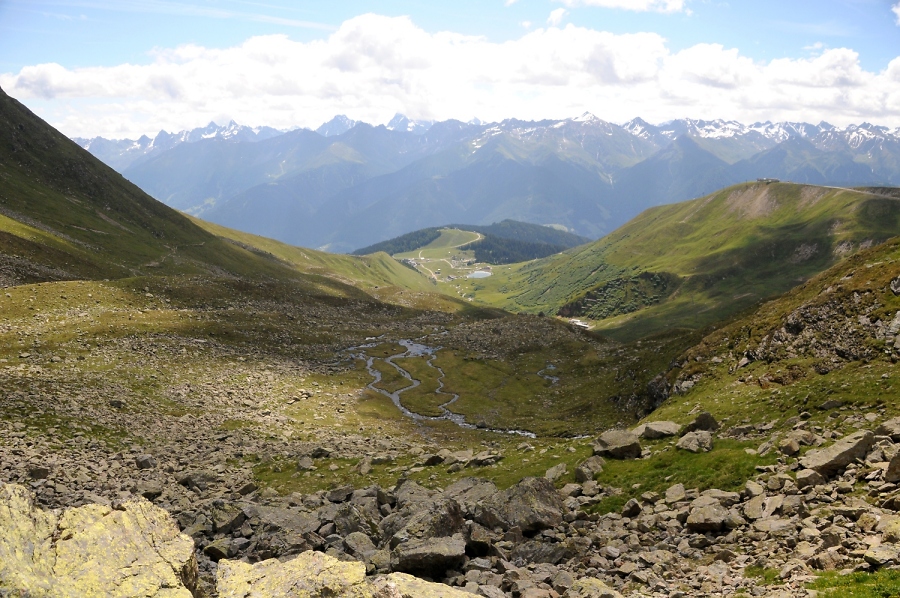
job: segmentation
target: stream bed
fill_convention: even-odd
[[[376,387],[382,379],[382,373],[374,368],[375,358],[358,350],[375,347],[378,343],[372,343],[346,349],[354,357],[365,361],[367,371],[374,380],[366,387],[389,398],[404,416],[417,421],[449,421],[463,428],[474,429],[479,427],[465,421],[465,416],[451,411],[449,407],[459,399],[459,394],[443,392],[445,372],[433,363],[437,352],[442,347],[432,347],[405,338],[398,343],[406,349],[402,352],[381,359],[397,370],[399,374],[409,381],[409,385],[392,392]],[[414,378],[410,373],[394,362],[395,358],[428,357],[426,364],[438,372],[438,387],[435,394],[447,396],[447,401],[438,406],[442,413],[438,416],[425,416],[407,409],[401,402],[401,394],[420,385],[421,381]],[[535,434],[526,430],[481,428],[489,431],[535,438]]]

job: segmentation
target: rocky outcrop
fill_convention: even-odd
[[[128,501],[114,508],[95,504],[59,511],[44,511],[36,507],[32,493],[21,486],[7,484],[0,487],[0,595],[6,590],[27,595],[54,597],[86,596],[168,598],[191,598],[199,580],[193,540],[179,532],[177,525],[167,512],[142,499]]]
[[[635,459],[640,457],[642,451],[638,436],[631,432],[624,430],[610,430],[601,434],[596,440],[593,447],[594,455],[604,456],[619,459]]]

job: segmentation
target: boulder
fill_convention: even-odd
[[[392,573],[389,575],[376,578],[372,583],[375,590],[375,598],[471,598],[473,594],[459,590],[443,584],[428,582],[404,573]]]
[[[35,506],[33,493],[20,486],[0,483],[0,577],[0,594],[44,596],[48,598],[76,596],[89,596],[165,598],[191,598],[198,585],[198,572],[193,540],[179,532],[177,524],[167,512],[142,499],[127,501],[114,510],[106,506],[93,504],[61,511],[44,511]]]
[[[884,482],[895,483],[900,481],[900,452],[899,452],[891,458],[884,475]]]
[[[393,569],[405,572],[415,572],[443,576],[445,571],[461,566],[465,560],[466,540],[460,532],[452,536],[444,537],[411,538],[397,545],[393,550],[391,556],[391,565]]]
[[[594,455],[581,462],[575,469],[575,478],[578,483],[582,483],[593,480],[597,474],[602,472],[605,462],[602,457]]]
[[[676,447],[693,453],[708,452],[712,449],[712,436],[710,432],[701,430],[687,433],[678,440]]]
[[[133,492],[151,501],[157,498],[163,494],[164,489],[161,483],[153,481],[144,481],[137,483],[133,490]]]
[[[499,493],[497,486],[489,480],[481,478],[471,477],[467,477],[461,479],[447,487],[444,492],[445,498],[451,498],[457,501],[461,508],[465,517],[471,518],[476,506],[478,502]]]
[[[863,559],[872,566],[877,568],[892,564],[896,564],[900,559],[900,550],[895,545],[889,544],[883,544],[871,548],[864,553]]]
[[[464,520],[458,503],[452,499],[442,499],[429,504],[427,508],[421,508],[415,512],[401,529],[390,538],[392,569],[407,572],[440,573],[461,565],[465,558],[466,541],[462,533],[464,529]]]
[[[640,457],[642,450],[637,436],[631,432],[623,430],[610,430],[603,433],[598,437],[593,446],[594,455],[605,456],[620,459],[634,459]]]
[[[523,533],[538,531],[559,525],[562,521],[564,505],[558,492],[551,482],[545,478],[530,477],[524,479],[510,488],[482,501],[476,509],[475,520],[489,529],[499,526],[506,530],[517,526]]]
[[[177,480],[179,484],[188,488],[204,491],[208,488],[209,484],[216,482],[218,479],[217,473],[210,471],[192,471],[180,476]]]
[[[369,560],[377,550],[377,548],[370,538],[365,534],[361,532],[353,532],[344,537],[344,544],[349,554],[352,554],[365,561]]]
[[[638,516],[642,512],[642,508],[640,504],[636,499],[633,498],[628,500],[625,504],[622,509],[622,516],[632,518]]]
[[[330,596],[348,598],[376,598],[373,589],[367,581],[365,564],[358,562],[344,562],[319,552],[307,551],[286,562],[270,559],[250,565],[240,561],[220,560],[216,573],[217,590],[220,598],[243,598],[247,596],[304,596],[313,597]]]
[[[599,579],[591,578],[583,578],[578,580],[563,594],[563,598],[622,598],[622,594],[610,588]]]
[[[695,419],[684,427],[681,431],[682,436],[688,433],[698,431],[703,431],[714,432],[718,430],[720,426],[716,419],[709,412],[701,412]]]
[[[896,543],[900,542],[900,519],[894,519],[885,526],[882,537],[882,543]]]
[[[545,473],[545,478],[551,481],[554,481],[563,476],[567,472],[567,467],[565,463],[560,463],[548,469]]]
[[[230,503],[222,503],[218,502],[214,505],[211,511],[211,516],[215,531],[218,533],[228,534],[240,527],[246,517],[242,509],[237,505]]]
[[[234,557],[237,553],[237,547],[231,537],[224,537],[212,542],[204,548],[204,553],[213,561],[218,561],[222,559]]]
[[[683,484],[679,483],[668,488],[665,493],[665,501],[670,504],[681,501],[686,500],[686,490]]]
[[[153,456],[148,454],[143,454],[145,455],[140,455],[135,458],[135,464],[138,469],[151,469],[156,467],[156,461]]]
[[[671,421],[657,421],[644,424],[640,432],[635,431],[641,438],[650,440],[655,439],[678,435],[680,429],[680,425]]]
[[[692,508],[686,520],[686,525],[689,530],[700,533],[721,531],[726,525],[726,523],[729,519],[729,512],[725,508],[718,504],[710,504]]]
[[[825,483],[825,478],[815,470],[811,469],[804,469],[797,472],[796,477],[796,482],[798,489],[803,489],[812,486],[820,485]]]
[[[258,528],[266,532],[282,532],[297,535],[316,531],[320,527],[321,523],[318,518],[313,514],[283,507],[259,505],[247,505],[243,511],[247,518],[255,518],[259,520]]]
[[[842,438],[830,446],[822,449],[809,451],[800,460],[800,465],[804,468],[814,470],[824,476],[833,476],[855,460],[864,458],[874,442],[874,436],[871,431],[860,430]]]
[[[900,441],[900,417],[893,418],[881,424],[875,431],[875,435],[888,436],[895,442]]]

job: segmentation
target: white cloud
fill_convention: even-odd
[[[557,0],[570,7],[581,6],[593,6],[643,12],[648,12],[650,11],[668,13],[680,12],[685,10],[685,0]]]
[[[754,61],[733,48],[703,43],[674,52],[657,33],[614,34],[572,25],[529,30],[516,39],[500,43],[450,32],[428,33],[405,17],[392,18],[369,14],[350,19],[326,38],[301,43],[280,35],[253,37],[236,46],[221,49],[190,45],[154,51],[149,63],[71,69],[55,64],[34,65],[0,76],[0,86],[70,136],[130,137],[195,127],[227,114],[242,124],[280,127],[317,126],[337,113],[372,123],[385,123],[396,111],[421,119],[563,118],[589,111],[607,120],[619,123],[639,115],[652,123],[679,117],[736,119],[747,123],[761,120],[828,121],[840,126],[865,120],[900,127],[900,56],[881,72],[865,71],[856,52],[845,48],[824,49],[809,58]]]
[[[893,6],[892,9],[895,15],[897,24],[900,25],[900,2],[899,2]]]
[[[548,17],[547,23],[553,26],[558,26],[566,16],[568,12],[565,8],[560,8],[552,11]]]

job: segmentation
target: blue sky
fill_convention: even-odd
[[[652,120],[680,117],[827,120],[844,124],[869,120],[900,127],[900,100],[893,69],[900,73],[900,3],[886,0],[779,1],[655,0],[495,0],[340,2],[117,0],[0,0],[0,86],[69,134],[123,134],[200,125],[204,119],[232,117],[247,123],[280,126],[314,126],[316,121],[339,111],[368,121],[385,120],[396,110],[423,118],[502,118],[504,105],[512,116],[531,118],[574,116],[561,111],[589,110],[616,122],[639,115]],[[261,55],[284,55],[284,70],[268,70],[267,79],[296,78],[278,90],[260,80],[255,101],[252,89],[235,92]],[[492,67],[520,73],[506,81],[478,72],[476,52],[485,52]],[[433,68],[451,72],[458,92],[450,102]],[[333,65],[347,50],[368,66],[365,72]],[[516,61],[510,46],[548,63],[537,70]],[[212,77],[204,96],[190,88],[199,71]],[[406,58],[377,62],[390,46],[405,47]],[[578,69],[607,68],[615,76],[581,77]],[[444,56],[426,66],[412,64],[418,52]],[[439,36],[443,31],[467,39],[465,45]],[[558,52],[565,67],[556,73],[552,62]],[[799,92],[790,89],[791,78],[804,79]],[[305,83],[312,79],[326,81],[315,90]],[[123,80],[132,81],[134,92],[116,85]],[[306,72],[304,63],[323,61]],[[251,37],[262,41],[245,48]],[[229,70],[229,59],[242,66]],[[187,57],[184,47],[197,49]],[[382,84],[371,74],[380,71]]]

